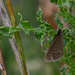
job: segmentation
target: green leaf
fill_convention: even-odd
[[[35,37],[39,39],[40,39],[42,34],[39,30],[40,29],[36,29],[35,33]]]
[[[9,31],[10,28],[7,26],[3,26],[5,27],[0,27],[0,31],[10,32]]]
[[[47,44],[43,45],[47,48],[49,48],[49,44]]]
[[[0,27],[0,35],[3,36],[10,38],[12,38],[13,35],[9,34],[9,29],[11,28],[6,26],[4,27]]]
[[[31,29],[34,28],[30,25],[29,21],[23,21],[22,18],[23,18],[21,14],[19,12],[18,14],[20,17],[20,22],[18,27],[21,27],[23,26],[23,30],[24,29]],[[22,26],[21,26],[21,25],[22,25]]]
[[[42,18],[41,17],[42,13],[41,9],[39,9],[36,15],[37,16],[37,20],[38,22],[42,22]]]
[[[28,21],[20,21],[20,22],[24,29],[32,29],[33,28]]]
[[[27,29],[22,30],[26,33],[24,34],[28,34],[28,36],[30,31]]]
[[[11,27],[10,27],[9,31],[10,35],[12,33],[13,34],[18,31],[19,31],[23,30],[21,28]]]

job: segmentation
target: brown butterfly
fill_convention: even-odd
[[[46,62],[50,62],[55,61],[63,57],[64,53],[63,43],[63,39],[62,34],[60,28],[57,34],[54,38],[51,44],[50,45],[48,50],[45,56],[45,60]]]

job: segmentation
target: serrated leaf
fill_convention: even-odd
[[[6,36],[4,37],[12,38],[12,36],[13,35],[9,34],[9,31],[10,27],[6,26],[4,27],[0,27],[0,32],[1,36]]]
[[[19,12],[18,14],[20,17],[20,22],[18,27],[21,27],[23,26],[23,30],[24,29],[31,29],[34,28],[30,25],[29,21],[23,21],[22,18],[23,18],[21,14]],[[22,25],[22,26],[21,26],[21,25]]]
[[[35,31],[35,37],[39,39],[41,38],[41,32],[37,31],[36,33]]]
[[[36,15],[37,17],[37,21],[41,22],[42,21],[41,14],[42,16],[42,12],[41,9],[39,9]]]

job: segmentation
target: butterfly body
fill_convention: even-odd
[[[55,61],[63,57],[64,53],[63,43],[63,39],[62,34],[60,29],[57,34],[50,45],[48,50],[45,56],[45,60],[46,62],[50,62]]]

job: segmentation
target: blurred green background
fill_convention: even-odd
[[[34,39],[36,38],[32,35],[34,34],[26,35],[23,33],[25,32],[20,32],[20,36],[21,36],[22,43],[24,50],[25,57],[28,71],[29,71],[30,75],[59,75],[59,62],[51,63],[47,63],[44,61],[44,57],[45,53],[42,51],[46,50],[40,46],[40,40]],[[23,18],[23,20],[28,20],[32,26],[33,25],[34,27],[38,27],[39,25],[39,24],[36,20],[36,15],[38,4],[37,0],[11,0],[13,8],[17,23],[17,25],[19,21],[18,18],[18,12],[22,14]],[[7,73],[7,75],[21,75],[17,64],[15,58],[15,57],[12,50],[8,40],[7,38],[3,37],[1,41],[1,45],[3,56],[5,66]]]

